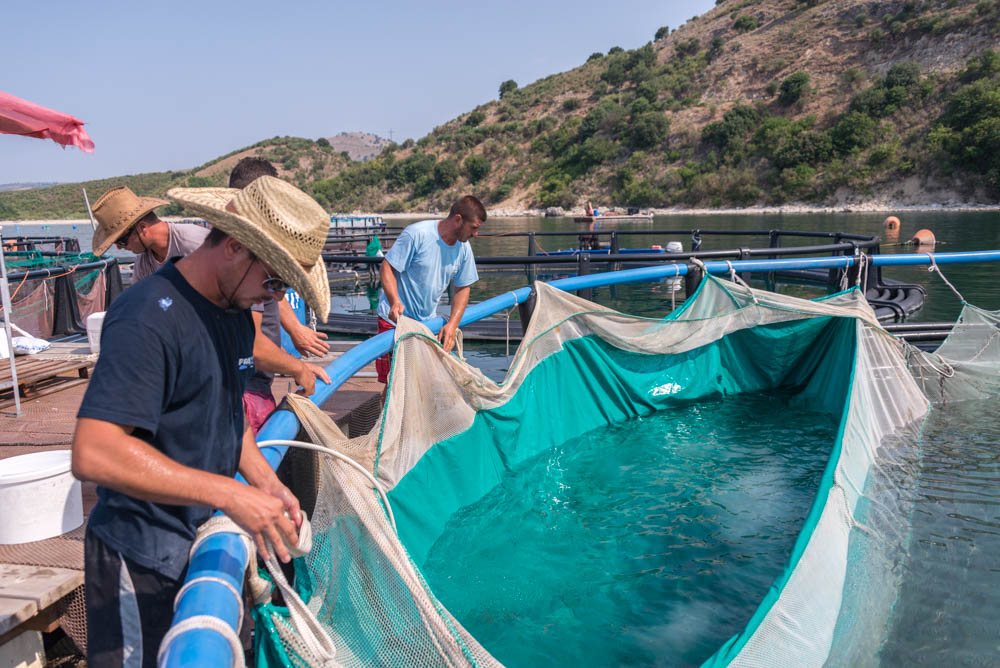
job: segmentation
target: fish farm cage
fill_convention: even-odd
[[[250,541],[222,518],[199,531],[170,631],[159,649],[160,666],[241,665],[242,588],[248,563],[254,581],[257,665],[337,666],[398,665],[500,665],[499,659],[466,628],[490,618],[489,601],[476,618],[453,617],[422,571],[430,547],[460,509],[476,503],[525,462],[592,429],[645,418],[676,405],[775,390],[790,392],[790,406],[830,415],[834,435],[795,539],[742,622],[694,663],[707,666],[854,665],[876,652],[894,603],[893,552],[908,534],[891,496],[908,483],[889,484],[883,476],[894,468],[896,453],[930,410],[946,410],[960,401],[995,398],[1000,390],[1000,315],[969,305],[949,282],[964,307],[948,339],[933,355],[921,351],[886,331],[862,291],[866,267],[925,265],[936,271],[947,264],[1000,261],[1000,251],[958,253],[691,261],[588,274],[519,288],[469,307],[461,326],[535,299],[522,342],[503,383],[493,382],[455,356],[444,353],[433,334],[445,323],[439,317],[423,323],[402,319],[397,328],[356,345],[328,366],[331,384],[320,383],[312,398],[293,397],[263,426],[257,440],[272,468],[294,447],[322,452],[310,543],[296,560],[291,584],[270,555],[263,555],[270,575],[260,584]],[[394,352],[383,412],[369,433],[344,435],[319,408],[338,387],[378,356]],[[596,287],[688,276],[696,268],[700,280],[685,303],[662,319],[621,314],[570,293]],[[749,287],[739,276],[752,271],[846,271],[847,288],[810,301]],[[712,629],[711,619],[688,619],[687,632]],[[514,572],[508,578],[530,589],[531,574]],[[514,644],[535,642],[519,631]],[[519,546],[519,536],[504,539]]]

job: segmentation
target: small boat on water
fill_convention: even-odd
[[[378,215],[350,216],[341,216],[334,214],[330,216],[330,228],[336,230],[359,230],[363,231],[384,229],[386,225],[382,217]]]

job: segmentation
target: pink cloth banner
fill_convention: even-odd
[[[49,109],[0,91],[0,133],[23,135],[44,139],[48,138],[64,146],[73,145],[88,153],[93,153],[95,145],[83,128],[84,123],[73,116]]]

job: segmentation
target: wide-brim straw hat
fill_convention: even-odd
[[[120,186],[107,191],[97,200],[92,209],[93,216],[97,223],[92,239],[92,251],[94,255],[101,256],[128,230],[141,218],[158,207],[168,205],[168,201],[158,198],[136,196],[128,187]]]
[[[220,188],[175,188],[168,190],[167,197],[204,219],[242,244],[294,289],[316,313],[321,322],[325,322],[329,314],[330,304],[329,280],[321,256],[329,227],[329,216],[315,200],[291,184],[271,176],[262,176],[242,189]]]

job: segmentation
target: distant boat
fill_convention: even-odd
[[[377,215],[357,216],[339,216],[334,214],[330,216],[330,225],[331,229],[342,230],[377,230],[385,227],[385,223],[381,216]]]
[[[598,216],[581,216],[573,218],[574,222],[581,223],[608,222],[651,222],[653,219],[653,214],[602,214]]]

